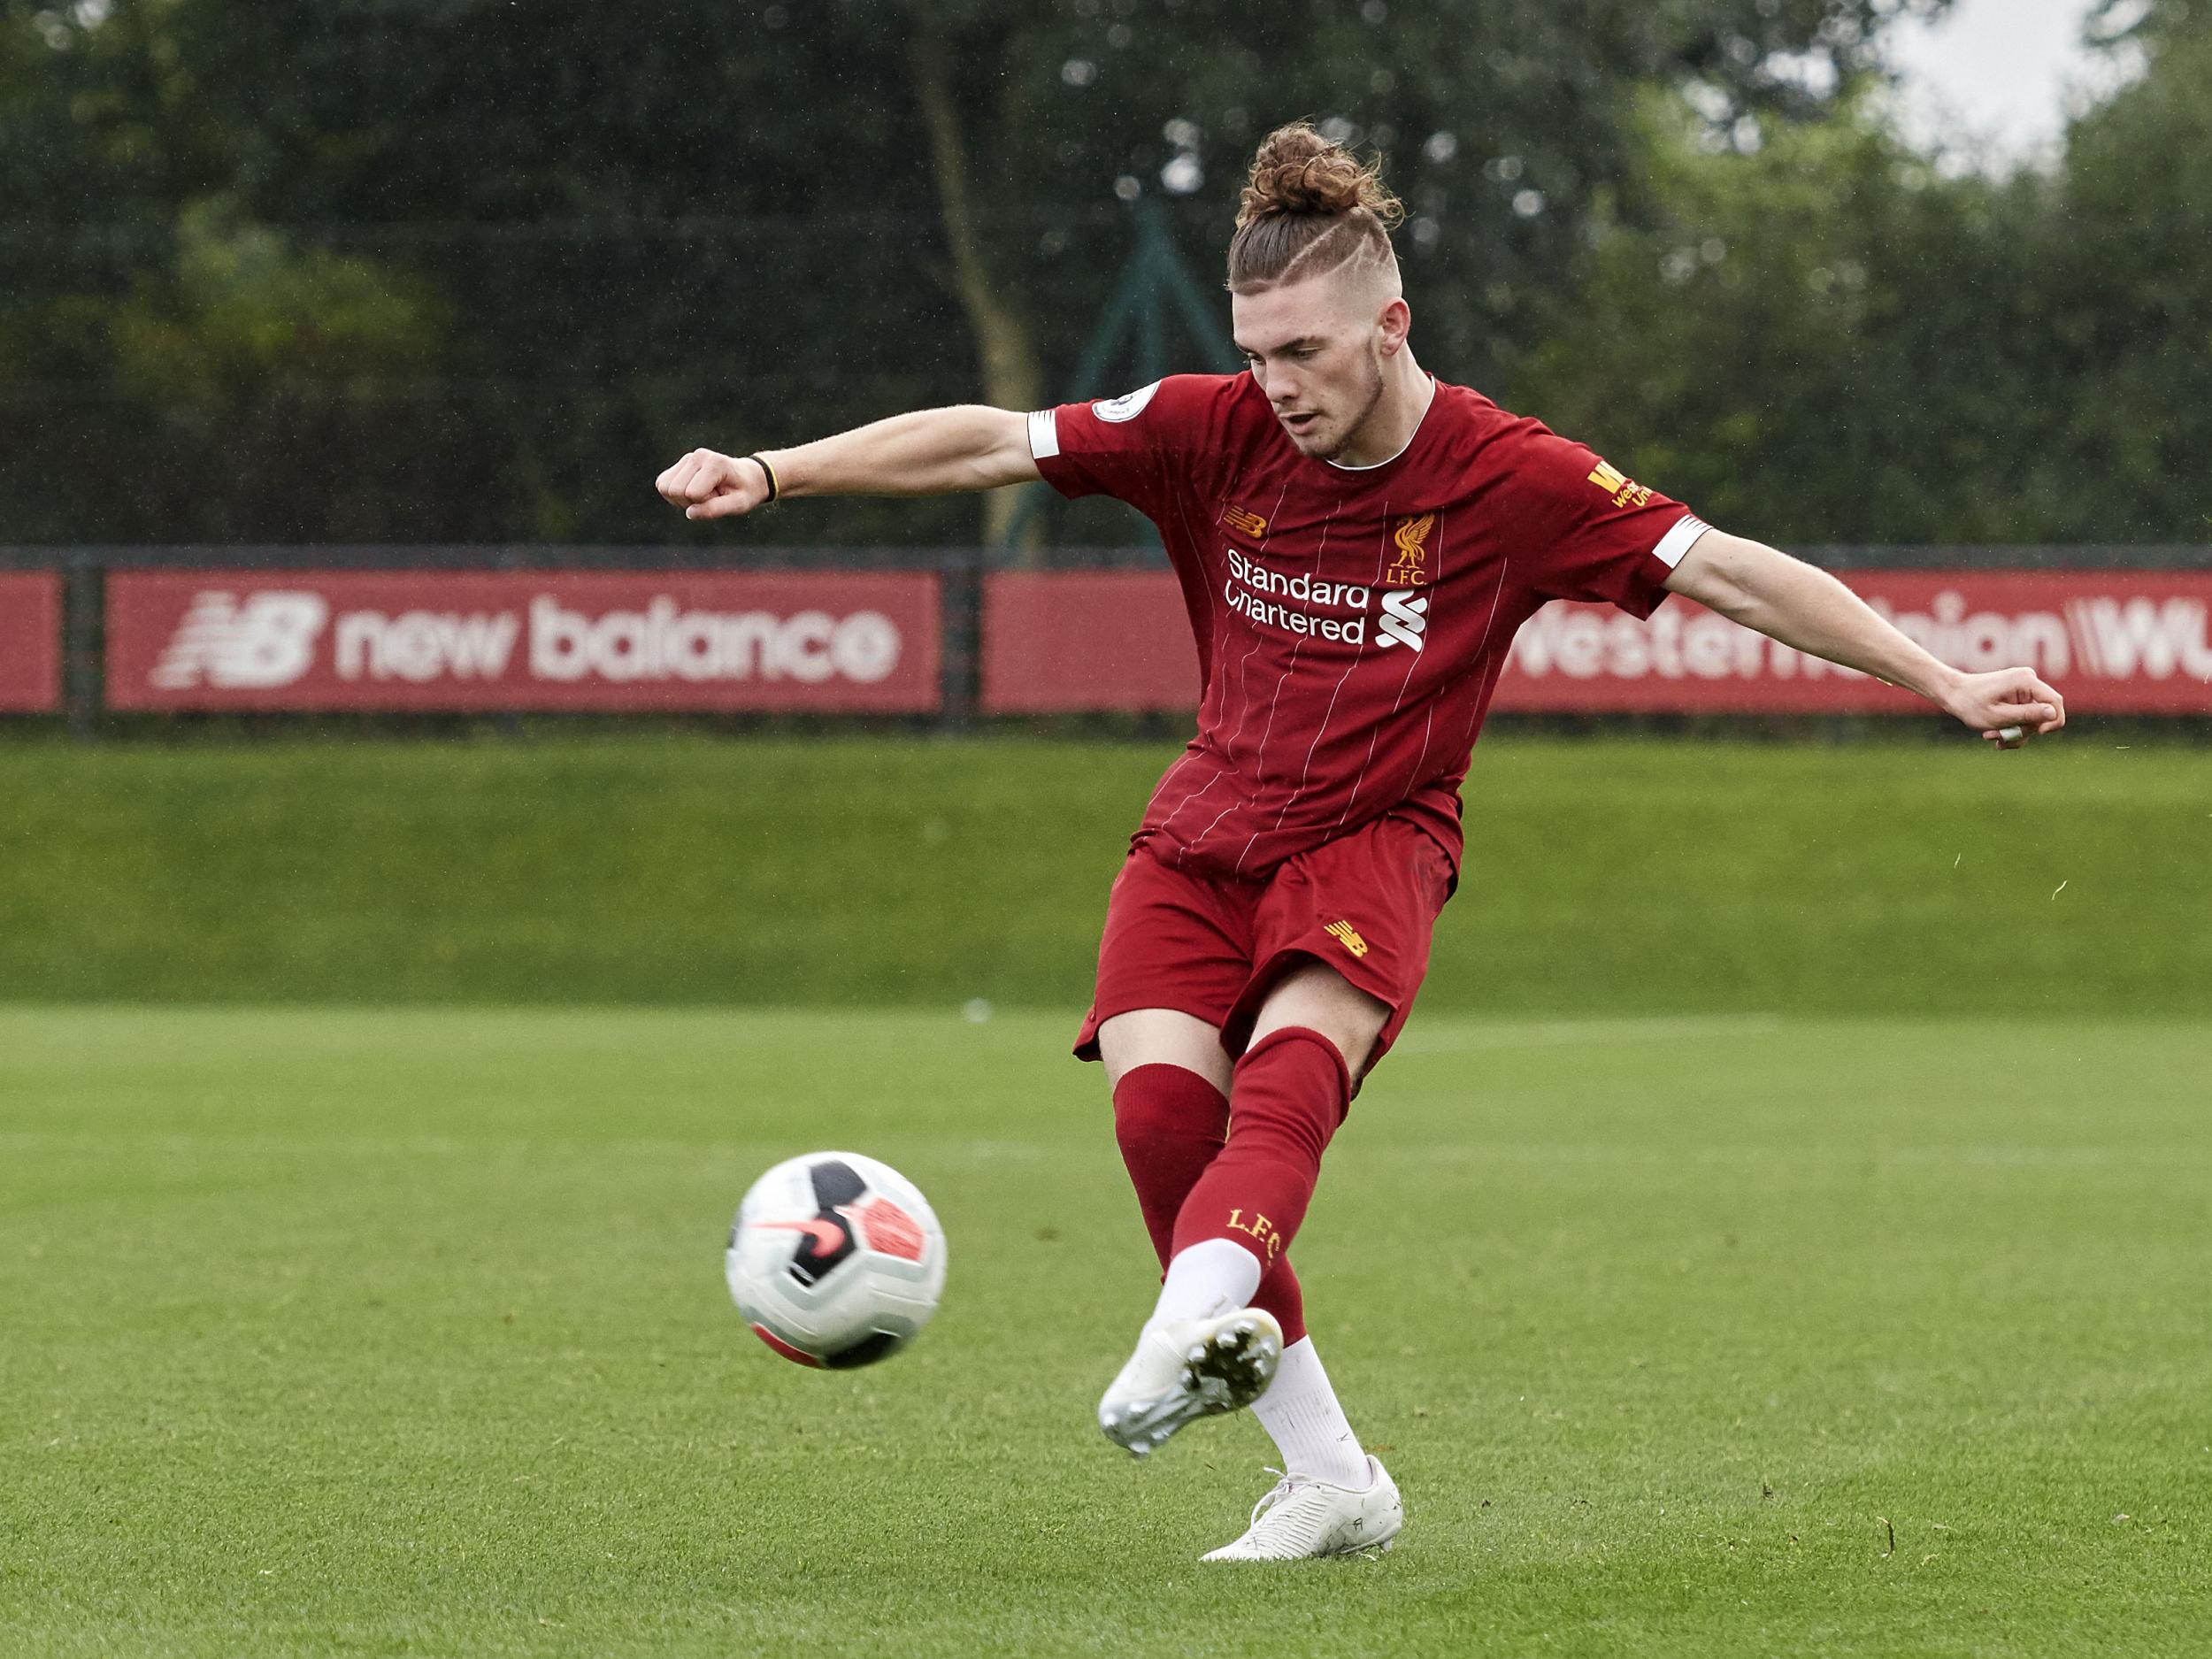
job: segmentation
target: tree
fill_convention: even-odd
[[[2072,125],[2065,158],[2051,189],[2030,276],[2038,315],[2058,347],[2036,390],[2050,413],[2032,494],[2043,533],[2054,539],[2212,541],[2212,482],[2204,460],[2212,447],[2212,196],[2204,186],[2212,165],[2212,8],[2170,3],[2152,6],[2133,27],[2109,37],[2115,50],[2140,53],[2141,76]]]
[[[11,291],[5,372],[43,400],[8,416],[0,507],[44,534],[89,538],[707,539],[669,523],[640,480],[685,446],[770,443],[915,404],[980,396],[1018,404],[1066,393],[1068,374],[1128,243],[1118,180],[1171,199],[1184,247],[1202,271],[1218,259],[1246,154],[1267,127],[1302,113],[1385,151],[1416,212],[1405,246],[1425,356],[1448,374],[1489,383],[1539,343],[1594,227],[1647,226],[1657,208],[1629,165],[1650,88],[1690,87],[1713,129],[1806,119],[1866,70],[1881,19],[1945,0],[1312,0],[1262,9],[1217,0],[822,0],[752,5],[671,0],[645,16],[602,0],[85,0],[66,15],[0,0],[0,84],[28,95],[0,115],[0,179],[39,180],[19,262],[38,276]],[[227,371],[236,419],[188,420],[118,352],[128,318],[161,317],[171,341],[234,310],[206,300],[209,265],[180,230],[196,222],[289,263],[286,305],[378,289],[378,323],[336,351],[322,329],[276,330],[293,345]],[[979,526],[971,503],[855,502],[795,509],[779,528],[828,541],[971,540]],[[55,442],[67,452],[129,450],[163,475],[142,499],[86,495],[54,480]],[[106,242],[121,226],[131,251],[89,276],[58,250]],[[323,500],[270,484],[295,475],[346,477],[353,487]]]
[[[2056,173],[1948,179],[1902,142],[1872,102],[1848,98],[1824,120],[1764,125],[1745,150],[1709,144],[1710,127],[1665,97],[1648,95],[1631,188],[1652,205],[1645,223],[1600,218],[1592,252],[1508,388],[1516,404],[1600,443],[1622,465],[1744,532],[1802,542],[2203,541],[2212,495],[2198,457],[2212,435],[2212,301],[2201,275],[2212,264],[2212,208],[2197,182],[2212,165],[2212,109],[2200,96],[2212,64],[2205,40],[2169,27],[2141,35],[2147,66],[2140,79],[2076,122]]]

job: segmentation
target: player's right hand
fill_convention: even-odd
[[[658,476],[656,488],[670,503],[685,508],[687,518],[698,519],[741,516],[762,505],[769,497],[768,480],[759,462],[702,449],[691,451]]]

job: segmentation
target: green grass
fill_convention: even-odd
[[[1223,1573],[1194,1565],[1267,1484],[1268,1447],[1248,1419],[1200,1425],[1143,1466],[1110,1453],[1087,1417],[1150,1295],[1148,1259],[1113,1155],[1098,1075],[1062,1057],[1071,1013],[967,1022],[931,1011],[82,1010],[0,1011],[0,1653],[16,1655],[2132,1655],[2202,1652],[2212,1578],[2212,1432],[2204,1390],[2212,1028],[2202,1022],[1417,1019],[1342,1132],[1298,1253],[1332,1371],[1408,1495],[1409,1531],[1382,1561]],[[826,1143],[886,1156],[931,1192],[952,1242],[945,1308],[913,1352],[860,1374],[811,1374],[777,1361],[741,1330],[718,1280],[720,1235],[739,1192],[772,1159]]]
[[[1087,996],[1106,887],[1170,747],[993,740],[801,741],[613,739],[499,744],[378,742],[182,747],[0,744],[0,1000],[684,1003],[1062,1006]],[[2212,768],[2201,749],[2128,747],[2074,734],[2015,756],[1956,744],[1804,748],[1680,741],[1484,742],[1470,780],[1468,878],[1438,932],[1429,1011],[1728,1011],[2212,1015]]]

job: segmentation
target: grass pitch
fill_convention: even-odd
[[[0,744],[0,1002],[958,1005],[971,998],[1052,1008],[1087,998],[1106,893],[1145,800],[1176,746],[987,740],[716,741],[628,737],[518,742],[308,742],[199,746]],[[1961,741],[1840,747],[1682,741],[1486,740],[1468,779],[1466,879],[1439,926],[1425,999],[1431,1013],[1723,1013],[1749,1006],[1799,1014],[2212,1015],[2212,771],[2200,747],[2074,733],[2002,757]]]
[[[1200,1569],[1194,1557],[1238,1531],[1271,1449],[1248,1419],[1198,1425],[1143,1466],[1111,1451],[1088,1417],[1150,1297],[1151,1265],[1112,1150],[1098,1074],[1062,1057],[1071,1018],[930,1013],[0,1010],[0,1651],[9,1655],[2138,1655],[2202,1652],[2212,1574],[2212,1432],[2204,1348],[2212,1028],[2201,1024],[1828,1023],[1734,1016],[1503,1023],[1419,1016],[1343,1131],[1299,1251],[1320,1344],[1359,1426],[1405,1489],[1409,1526],[1390,1556],[1290,1569]],[[931,1193],[951,1239],[947,1302],[917,1349],[871,1371],[823,1375],[782,1363],[743,1332],[718,1281],[721,1234],[740,1191],[771,1160],[839,1144],[888,1157]]]

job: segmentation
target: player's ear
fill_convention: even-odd
[[[1402,296],[1394,296],[1385,304],[1377,319],[1378,340],[1384,356],[1393,355],[1403,347],[1409,334],[1410,324],[1409,307]]]

